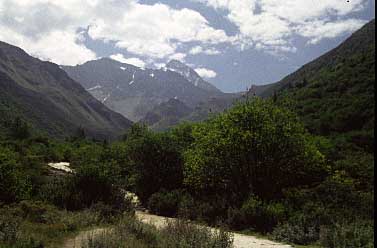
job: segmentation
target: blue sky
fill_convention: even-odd
[[[19,46],[34,56],[60,64],[73,65],[102,57],[108,57],[142,67],[160,68],[171,59],[178,59],[194,68],[206,79],[222,90],[228,92],[243,91],[252,84],[262,84],[275,82],[315,58],[338,45],[353,32],[375,17],[375,4],[374,0],[228,0],[47,0],[0,0],[0,40]]]

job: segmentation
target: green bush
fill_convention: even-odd
[[[252,196],[246,201],[244,203],[240,209],[232,208],[228,209],[228,215],[227,224],[234,228],[239,230],[246,229],[253,229],[264,232],[268,232],[272,230],[275,226],[286,218],[286,210],[283,204],[277,203],[271,203],[263,202],[260,198]]]
[[[19,205],[19,207],[22,212],[22,216],[24,220],[27,220],[31,222],[48,224],[55,223],[59,220],[60,217],[57,208],[54,206],[48,205],[42,202],[32,201],[22,201]]]
[[[9,244],[15,243],[17,241],[18,235],[19,230],[21,222],[21,219],[13,214],[10,210],[11,209],[1,208],[0,211],[0,247],[2,243]]]
[[[8,203],[12,203],[21,200],[30,198],[32,190],[32,186],[31,182],[30,177],[22,167],[21,163],[20,158],[17,153],[9,149],[0,146],[0,202]]]
[[[305,226],[298,224],[292,224],[288,222],[289,223],[284,223],[279,225],[273,230],[272,235],[273,238],[278,241],[284,242],[288,242],[301,245],[307,245],[317,241],[319,237],[319,236],[318,232],[315,227],[309,226]]]
[[[180,201],[181,197],[181,192],[179,191],[163,191],[156,193],[151,196],[148,201],[148,209],[153,213],[157,214],[158,215],[174,217],[177,214]]]
[[[180,200],[178,209],[179,207],[178,213],[179,217],[186,219],[192,220],[197,218],[198,216],[197,210],[197,206],[194,199],[191,195],[186,193],[187,194],[183,194]]]
[[[186,221],[179,219],[175,221],[170,221],[166,227],[161,230],[162,241],[159,247],[163,248],[168,247],[189,248],[193,247],[202,248],[228,248],[233,247],[233,241],[232,236],[228,233],[220,229],[219,231],[210,230],[209,228],[191,224]]]
[[[335,248],[346,248],[350,247],[355,248],[374,248],[374,227],[373,223],[367,222],[356,222],[351,224],[337,223],[330,226],[322,227],[320,233],[320,242],[324,247]]]

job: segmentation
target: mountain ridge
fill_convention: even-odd
[[[82,65],[74,66],[61,66],[73,79],[80,83],[94,96],[110,108],[128,118],[136,122],[140,121],[151,111],[157,106],[174,98],[178,99],[190,108],[195,108],[199,103],[204,102],[213,97],[222,97],[229,94],[223,93],[209,83],[200,78],[198,74],[191,69],[189,74],[180,73],[173,71],[166,67],[159,69],[140,68],[107,58],[103,58],[98,60],[88,62]],[[185,77],[187,75],[197,79],[198,84],[191,82]]]
[[[2,88],[0,95],[0,111],[4,117],[1,123],[2,129],[7,129],[13,119],[21,116],[35,128],[39,130],[45,130],[49,135],[62,137],[74,134],[77,129],[81,127],[85,129],[90,136],[101,138],[114,138],[119,135],[132,124],[131,122],[119,114],[112,111],[106,107],[94,98],[80,85],[69,77],[66,72],[60,69],[58,65],[48,62],[40,60],[29,55],[22,49],[0,41],[0,88]]]

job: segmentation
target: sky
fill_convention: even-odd
[[[63,0],[0,0],[0,40],[20,47],[33,56],[62,65],[76,65],[103,57],[107,57],[141,67],[154,68],[162,68],[169,60],[177,59],[192,67],[204,78],[225,92],[244,91],[253,84],[258,85],[275,82],[324,53],[337,46],[356,30],[375,17],[375,0],[369,0]]]

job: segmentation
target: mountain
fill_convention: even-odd
[[[177,60],[171,60],[166,66],[167,69],[178,73],[181,75],[191,83],[197,87],[207,91],[217,93],[221,93],[221,91],[211,84],[202,79],[197,72],[188,66],[181,62]]]
[[[190,82],[186,77],[168,68],[164,68],[157,70],[140,68],[113,60],[107,58],[103,58],[98,60],[88,62],[82,65],[62,67],[72,78],[79,82],[95,97],[110,108],[115,111],[134,121],[140,121],[151,111],[156,107],[172,99],[177,99],[190,108],[195,108],[199,103],[204,102],[213,97],[222,97],[226,95],[199,77],[195,72],[187,74],[191,80],[195,79],[194,83]],[[171,61],[171,65],[176,64]]]
[[[1,42],[0,43],[0,114],[2,117],[0,123],[1,130],[7,130],[13,121],[17,118],[21,118],[29,123],[37,130],[58,137],[62,137],[74,134],[80,126],[86,131],[88,135],[99,138],[115,137],[120,134],[131,125],[131,122],[119,114],[112,111],[94,98],[79,84],[70,78],[65,71],[61,70],[58,65],[52,63],[39,60],[30,56],[20,48]]]
[[[260,96],[265,95],[263,94],[269,90],[269,89],[275,85],[276,84],[267,84],[265,85],[252,85],[249,90],[248,93],[250,95],[254,96],[254,95],[256,96]]]
[[[344,140],[348,140],[361,149],[374,150],[375,97],[375,20],[373,20],[352,35],[336,48],[327,53],[275,84],[262,94],[265,98],[274,95],[278,102],[288,101],[290,106],[298,113],[308,129],[315,134],[334,137],[342,136]]]
[[[146,114],[146,115],[140,122],[147,125],[155,130],[164,130],[169,128],[180,123],[185,117],[191,114],[193,110],[184,104],[184,103],[177,99],[171,99],[166,102],[162,103]]]

